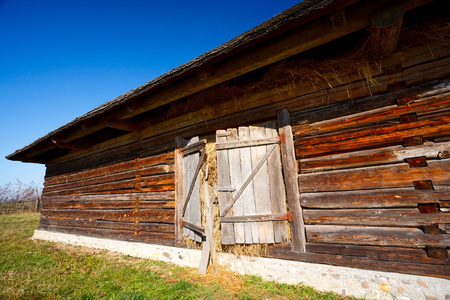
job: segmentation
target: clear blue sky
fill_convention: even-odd
[[[4,157],[9,154],[103,103],[113,99],[220,45],[263,22],[301,1],[299,0],[247,0],[207,1],[167,0],[163,1],[141,0],[0,0],[0,186],[18,179],[26,183],[34,182],[43,186],[45,170],[43,165],[7,161]]]

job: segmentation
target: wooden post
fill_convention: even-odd
[[[187,141],[180,136],[176,136],[175,140],[174,168],[175,174],[175,197],[176,201],[175,220],[175,237],[177,242],[180,242],[182,240],[183,232],[182,228],[180,226],[180,221],[182,217],[183,200],[184,192],[183,161],[183,156],[181,152],[184,147]]]
[[[383,56],[392,53],[396,50],[400,34],[403,19],[404,9],[402,5],[395,4],[377,11],[372,14],[370,24],[370,45],[373,56]]]
[[[297,165],[295,155],[290,113],[286,108],[277,112],[279,132],[281,139],[281,152],[282,164],[286,189],[287,202],[289,210],[293,211],[294,221],[290,223],[292,235],[292,251],[297,252],[306,252],[305,224],[304,226],[302,209],[300,205],[299,197],[298,174]]]

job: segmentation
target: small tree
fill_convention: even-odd
[[[0,187],[0,213],[9,213],[21,211],[32,211],[36,210],[38,205],[40,196],[42,191],[33,181],[29,184],[25,184],[21,181],[17,179],[17,183],[14,184],[10,182]]]

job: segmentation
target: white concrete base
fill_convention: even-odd
[[[223,253],[219,253],[218,258],[218,264],[241,274],[258,275],[265,279],[290,284],[302,284],[311,286],[320,291],[331,291],[343,295],[350,295],[367,299],[416,300],[450,300],[450,280],[439,278],[402,274],[390,272],[383,272],[349,268],[285,260],[256,257],[246,257]],[[39,230],[36,230],[33,239],[45,240],[113,251],[133,256],[163,261],[194,268],[198,268],[201,254],[199,250],[188,249],[140,243],[97,238]]]

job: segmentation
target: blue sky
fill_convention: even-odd
[[[0,0],[0,186],[18,180],[27,183],[33,182],[43,186],[45,167],[41,165],[8,161],[4,157],[103,103],[113,99],[220,45],[301,1],[299,0],[268,0],[186,1],[102,0]]]

